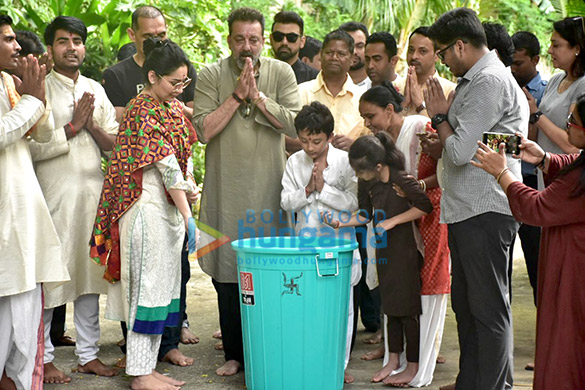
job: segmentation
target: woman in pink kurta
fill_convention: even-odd
[[[518,221],[536,226],[542,226],[542,231],[538,275],[536,351],[534,381],[534,390],[585,390],[585,152],[572,155],[555,155],[546,153],[534,143],[523,139],[521,158],[525,161],[539,164],[545,174],[546,189],[540,192],[524,185],[507,170],[503,154],[493,152],[481,145],[476,156],[480,163],[471,162],[496,177],[507,194],[512,212]],[[567,122],[570,143],[581,149],[585,148],[585,129],[581,118],[585,117],[585,94],[579,100],[572,116]]]

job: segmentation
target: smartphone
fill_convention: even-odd
[[[506,144],[506,153],[518,155],[520,154],[521,137],[516,135],[504,133],[486,132],[483,135],[483,143],[493,150],[499,153],[499,146],[502,142]]]

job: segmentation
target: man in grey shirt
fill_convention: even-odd
[[[442,179],[441,221],[448,224],[452,266],[452,305],[456,315],[460,348],[460,371],[457,378],[456,389],[501,390],[512,387],[512,321],[508,293],[508,249],[519,225],[513,218],[505,195],[493,177],[470,164],[484,132],[495,132],[513,134],[517,131],[527,134],[529,111],[525,97],[510,72],[499,60],[495,51],[488,51],[484,29],[474,11],[462,7],[443,14],[431,27],[429,32],[434,41],[438,56],[459,79],[454,96],[446,99],[437,80],[430,79],[425,94],[426,106],[434,128],[438,131],[443,148],[444,169]],[[519,178],[520,174],[520,162],[508,155],[508,166]]]

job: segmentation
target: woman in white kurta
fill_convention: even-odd
[[[438,224],[440,194],[436,177],[436,169],[427,177],[429,170],[427,166],[430,160],[429,156],[423,156],[417,135],[426,132],[429,120],[426,116],[414,115],[404,117],[400,114],[403,98],[389,82],[382,85],[371,89],[363,95],[360,101],[360,111],[369,129],[376,133],[384,131],[390,134],[399,150],[404,154],[406,172],[415,177],[432,202],[435,209],[420,222],[420,229],[415,227],[415,235],[420,252],[424,255],[424,265],[421,271],[422,288],[421,293],[422,314],[420,318],[420,354],[418,372],[413,378],[407,381],[408,385],[414,387],[426,386],[431,383],[441,342],[449,292],[449,256],[446,226]],[[400,372],[405,366],[406,360],[402,355]],[[388,362],[388,350],[386,345],[384,365]],[[422,166],[426,172],[422,175],[419,170]]]
[[[91,242],[91,254],[94,260],[106,266],[106,278],[115,283],[109,288],[106,317],[126,321],[128,325],[126,373],[135,376],[133,388],[159,388],[169,384],[179,386],[185,383],[163,376],[155,371],[161,338],[165,326],[178,326],[181,268],[180,259],[181,248],[191,214],[185,193],[197,191],[185,178],[191,146],[195,140],[193,127],[183,114],[182,105],[176,98],[190,81],[187,77],[188,61],[182,50],[173,42],[150,39],[144,42],[146,58],[143,68],[148,85],[126,108],[105,179]]]

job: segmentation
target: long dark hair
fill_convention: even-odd
[[[569,44],[572,48],[577,46],[579,53],[571,67],[570,71],[574,77],[582,77],[585,73],[585,24],[582,16],[576,17],[569,17],[558,21],[553,24],[554,29],[563,39],[567,40]]]
[[[387,165],[392,169],[401,170],[405,170],[405,160],[404,156],[396,147],[390,136],[386,132],[381,132],[374,136],[367,136],[359,137],[350,147],[348,155],[350,164],[356,172],[365,171],[370,171],[375,170],[377,164]]]
[[[188,67],[189,69],[190,63],[186,55],[178,45],[170,40],[162,40],[157,37],[150,37],[143,42],[143,50],[146,57],[142,69],[143,75],[147,83],[148,81],[148,73],[152,70],[159,76],[169,75],[183,65]]]
[[[572,194],[571,193],[571,197],[576,197],[585,194],[585,151],[581,151],[581,153],[577,159],[571,164],[567,166],[560,171],[558,175],[560,176],[565,175],[570,172],[576,169],[581,169],[581,174],[578,182]],[[574,111],[576,111],[583,122],[585,115],[585,93],[578,98]]]
[[[391,82],[385,80],[379,85],[371,88],[362,94],[360,101],[374,104],[382,108],[386,108],[388,104],[392,104],[396,113],[403,111],[402,104],[404,100],[404,96],[397,91]]]

